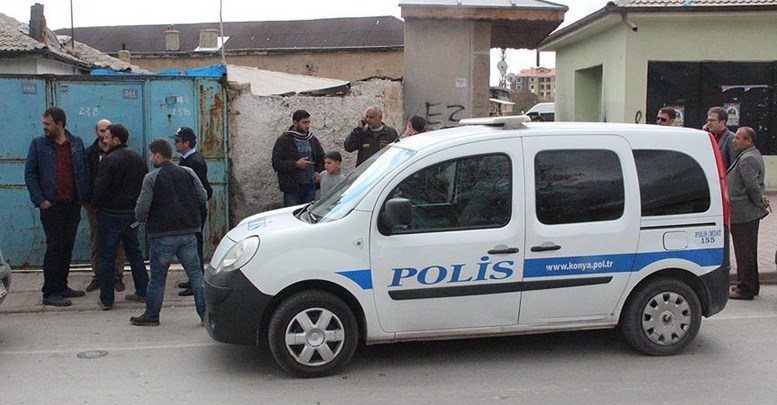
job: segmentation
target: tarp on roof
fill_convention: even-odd
[[[245,84],[250,84],[252,94],[262,96],[300,94],[317,96],[343,94],[350,90],[350,83],[342,80],[293,74],[264,70],[253,67],[230,65],[213,65],[205,67],[182,70],[169,70],[156,73],[119,72],[103,69],[92,70],[91,74],[98,76],[111,76],[115,75],[130,76],[178,76],[201,77],[221,77],[225,75],[229,81]]]
[[[103,69],[92,70],[91,75],[100,76],[120,75],[127,76],[141,75],[166,76],[179,76],[202,77],[221,77],[225,75],[227,71],[226,66],[222,65],[213,65],[209,66],[184,70],[168,70],[156,73],[126,72],[119,72]]]
[[[346,93],[350,87],[350,83],[342,80],[300,75],[264,70],[253,67],[228,65],[227,80],[251,85],[251,93],[261,96],[298,94],[311,95],[329,95]]]

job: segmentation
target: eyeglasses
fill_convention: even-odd
[[[657,117],[656,116],[656,121],[659,122],[665,122],[669,121],[669,119],[664,117],[659,117],[661,116]]]

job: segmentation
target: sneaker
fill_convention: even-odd
[[[60,295],[53,294],[48,297],[42,297],[42,305],[47,305],[59,307],[66,307],[72,305],[72,302]]]
[[[146,297],[144,296],[139,296],[138,294],[134,293],[130,293],[125,295],[125,300],[130,301],[145,303],[146,301]]]
[[[115,281],[115,291],[120,292],[124,291],[126,288],[124,282],[123,284],[123,279],[118,279],[116,280]]]
[[[145,314],[138,317],[131,317],[129,322],[133,325],[138,326],[159,326],[159,320],[154,320],[147,318]]]
[[[191,284],[190,281],[185,281],[187,282],[181,282],[178,284],[178,288],[184,289],[188,289],[191,288]]]
[[[92,279],[92,280],[85,289],[86,292],[91,292],[96,290],[100,288],[100,283],[99,279],[95,278]]]
[[[178,292],[179,297],[180,296],[192,296],[193,294],[193,289],[189,288],[188,288]]]
[[[110,310],[112,309],[112,305],[107,305],[103,303],[99,298],[98,300],[98,305],[101,310],[106,311]]]
[[[67,288],[66,290],[59,294],[63,297],[66,298],[72,298],[81,297],[85,296],[85,292],[82,290],[74,290],[70,288]]]

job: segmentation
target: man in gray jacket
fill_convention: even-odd
[[[727,179],[730,204],[730,229],[736,256],[737,284],[730,292],[730,299],[751,300],[759,293],[758,262],[757,253],[759,223],[768,213],[769,203],[765,196],[764,173],[764,161],[761,154],[754,146],[756,135],[755,131],[749,127],[740,127],[733,139],[732,144],[738,154],[727,171]]]
[[[166,279],[169,267],[175,255],[181,262],[191,282],[196,310],[202,323],[205,312],[205,306],[202,287],[203,281],[202,261],[198,254],[196,234],[201,230],[200,208],[207,200],[207,193],[195,172],[190,168],[172,163],[172,146],[164,139],[156,139],[149,144],[149,160],[157,169],[145,176],[140,194],[135,209],[136,220],[145,224],[148,237],[150,241],[149,258],[151,273],[146,295],[146,310],[140,317],[130,317],[131,324],[139,326],[158,326]]]

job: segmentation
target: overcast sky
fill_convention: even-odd
[[[71,1],[73,5],[73,23],[74,27],[212,22],[219,20],[219,0],[30,0],[3,0],[0,12],[24,22],[29,22],[30,6],[36,3],[43,4],[48,27],[52,29],[67,28],[71,26]],[[222,15],[224,21],[297,20],[326,18],[390,15],[400,16],[399,0],[290,0],[286,1],[234,0],[222,0]],[[563,25],[567,25],[603,7],[608,0],[553,0],[554,3],[567,5],[569,9]],[[514,72],[534,65],[535,55],[533,51],[508,51],[508,72]],[[541,64],[550,68],[556,64],[553,53],[542,53]],[[493,51],[492,56],[492,83],[498,80],[498,72],[495,67],[499,52]]]

